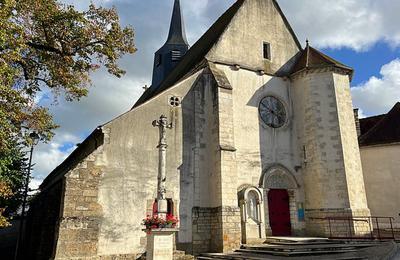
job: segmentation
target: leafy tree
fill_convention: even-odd
[[[49,141],[54,134],[53,130],[58,127],[53,121],[48,109],[37,104],[44,91],[51,92],[55,104],[58,97],[63,96],[69,101],[77,100],[87,95],[90,84],[90,74],[103,66],[107,69],[110,74],[120,77],[125,73],[118,65],[117,61],[125,54],[136,52],[133,39],[134,33],[132,27],[121,27],[118,15],[114,8],[108,9],[90,5],[87,11],[76,11],[73,6],[62,4],[56,0],[0,0],[0,155],[0,165],[7,165],[7,160],[5,155],[12,154],[16,144],[15,140],[25,140],[25,134],[33,130],[39,133],[42,141]],[[0,189],[0,198],[9,196],[9,188]],[[2,187],[6,187],[8,183],[1,183]]]
[[[2,181],[0,181],[0,198],[4,200],[5,200],[11,197],[13,194],[8,184]],[[6,227],[9,226],[9,222],[8,222],[6,217],[3,215],[6,208],[0,208],[0,228]]]
[[[8,217],[12,214],[16,212],[20,205],[22,200],[24,184],[26,180],[26,171],[28,167],[25,156],[25,152],[23,152],[23,146],[14,141],[13,148],[6,153],[0,152],[0,223],[0,228],[8,225],[8,220],[4,217]]]

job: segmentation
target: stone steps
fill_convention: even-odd
[[[195,259],[204,260],[260,260],[271,259],[269,260],[276,259],[287,259],[287,257],[281,257],[277,258],[277,256],[261,255],[252,254],[246,253],[239,253],[235,252],[233,253],[224,255],[220,254],[205,254],[198,257]],[[361,257],[325,257],[317,256],[317,258],[313,258],[311,259],[328,260],[366,260],[369,258]],[[292,257],[294,256],[288,258],[293,259],[311,260],[310,256],[305,257],[298,258],[300,257]]]
[[[266,254],[278,256],[308,256],[315,255],[336,254],[341,254],[346,253],[357,252],[357,250],[355,249],[350,249],[330,250],[319,249],[317,250],[312,250],[304,249],[306,250],[287,251],[267,250],[255,250],[249,249],[251,250],[242,249],[241,249],[234,251],[237,252],[245,253],[260,254],[264,255]]]
[[[391,244],[369,241],[326,241],[317,240],[319,241],[281,241],[275,240],[268,244],[256,245],[242,245],[241,248],[232,253],[226,254],[209,253],[200,255],[197,259],[204,260],[216,259],[219,260],[250,260],[273,259],[288,259],[286,258],[307,260],[311,259],[342,260],[355,260],[378,259],[384,259],[382,258],[370,258],[370,254],[381,255],[382,250],[386,250],[391,248]]]
[[[315,251],[324,250],[324,251],[328,250],[333,251],[337,250],[354,249],[366,248],[367,247],[376,246],[376,243],[348,243],[350,244],[342,243],[333,243],[324,245],[318,244],[309,244],[295,245],[289,244],[291,245],[275,244],[269,244],[257,246],[253,246],[243,245],[240,249],[256,250],[275,251],[280,251],[291,252],[312,250]]]
[[[328,243],[336,243],[336,242],[327,238],[323,238],[311,237],[306,238],[288,237],[267,237],[264,243],[288,243],[292,244],[311,243],[315,244],[319,243],[323,244]]]

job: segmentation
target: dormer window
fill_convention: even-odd
[[[171,58],[173,62],[175,62],[180,61],[181,57],[181,51],[177,50],[172,50],[171,53]]]
[[[264,42],[263,45],[263,58],[267,60],[271,60],[271,52],[270,43]]]

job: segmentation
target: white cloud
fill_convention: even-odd
[[[39,187],[42,182],[42,179],[32,179],[29,184],[29,189],[33,191],[32,193],[36,193],[35,192]]]
[[[33,168],[33,175],[36,180],[33,184],[41,180],[66,158],[73,150],[75,148],[75,144],[79,143],[81,138],[70,134],[60,133],[55,136],[55,137],[50,144],[40,144],[34,148],[33,157],[33,163],[35,164]],[[64,149],[65,143],[73,145],[68,146]]]
[[[360,108],[365,115],[371,115],[387,113],[392,108],[395,103],[400,101],[400,59],[396,59],[382,67],[380,73],[382,77],[372,77],[365,83],[352,88],[352,93],[354,106]]]
[[[338,0],[334,1],[318,0],[304,0],[300,1],[286,0],[279,1],[286,14],[288,19],[292,24],[299,37],[304,42],[307,36],[314,46],[326,48],[336,48],[347,47],[359,51],[366,50],[379,41],[384,41],[393,46],[400,46],[400,31],[398,25],[400,22],[400,16],[397,14],[400,9],[400,1],[386,0]]]

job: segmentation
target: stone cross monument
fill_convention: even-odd
[[[158,178],[157,195],[158,215],[161,218],[166,219],[167,211],[166,188],[166,153],[168,145],[166,139],[166,130],[172,128],[172,123],[168,123],[167,116],[161,115],[159,120],[152,121],[153,126],[159,128],[159,134],[160,136],[159,143],[157,147],[159,150],[159,155]]]

